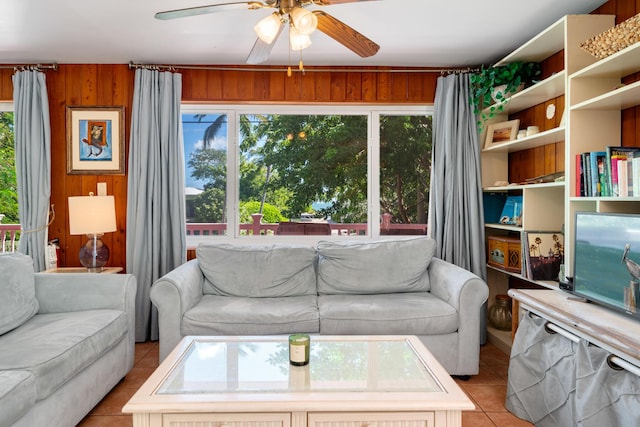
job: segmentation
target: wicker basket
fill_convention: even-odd
[[[640,13],[633,17],[586,41],[580,44],[580,47],[597,58],[603,59],[640,41]]]

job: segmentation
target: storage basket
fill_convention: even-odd
[[[640,41],[640,13],[633,17],[586,41],[580,44],[580,47],[597,58],[603,59]]]

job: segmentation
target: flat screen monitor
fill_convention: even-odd
[[[638,288],[640,281],[640,215],[582,212],[577,212],[575,224],[574,277],[574,293],[588,300],[614,309],[640,319],[640,297]]]

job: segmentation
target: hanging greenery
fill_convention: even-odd
[[[524,62],[519,61],[499,66],[482,67],[479,72],[470,75],[471,90],[472,90],[471,102],[474,108],[474,112],[478,117],[478,129],[481,131],[485,122],[489,119],[502,112],[507,104],[510,96],[516,93],[524,87],[532,84],[537,76],[541,74],[540,64],[533,62]]]

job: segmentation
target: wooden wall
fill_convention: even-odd
[[[421,70],[414,72],[395,72],[391,69],[371,68],[364,72],[353,69],[339,72],[326,70],[319,72],[294,73],[292,77],[287,77],[285,68],[280,67],[270,71],[245,71],[231,67],[221,71],[199,70],[183,70],[183,102],[188,103],[323,103],[433,104],[438,73]],[[97,192],[97,182],[107,182],[107,193],[115,195],[118,231],[104,235],[104,240],[111,249],[110,265],[124,267],[126,263],[126,213],[127,175],[67,175],[66,170],[66,106],[125,106],[126,153],[128,157],[131,109],[134,83],[134,72],[128,65],[62,64],[57,71],[46,70],[51,122],[52,144],[52,190],[51,203],[55,205],[56,216],[49,230],[49,238],[59,238],[61,250],[60,266],[79,266],[77,253],[86,240],[84,236],[72,236],[68,234],[68,213],[67,200],[68,196],[87,195],[90,191]],[[11,101],[13,89],[11,81],[12,70],[0,70],[0,101]]]
[[[509,182],[521,182],[525,179],[556,172],[564,171],[564,141],[540,147],[515,153],[509,155]],[[554,102],[557,107],[563,105],[564,101],[561,97],[556,100],[552,100],[513,115],[510,119],[520,118],[521,122],[520,126],[521,130],[528,125],[538,125],[541,131],[553,128],[556,124],[547,120],[544,113],[549,102]],[[621,145],[626,146],[640,146],[640,106],[622,111],[622,138]],[[610,0],[592,13],[601,14],[616,14],[616,25],[640,12],[640,0]],[[562,54],[557,54],[543,62],[543,77],[550,76],[550,72],[562,70],[563,66]],[[640,78],[640,73],[627,77],[624,82],[629,83]],[[562,109],[557,109],[555,119],[559,120],[562,115]]]
[[[390,69],[374,68],[364,70],[307,72],[304,76],[296,72],[288,79],[283,66],[272,71],[242,71],[236,66],[223,71],[183,70],[183,101],[197,103],[336,103],[433,104],[437,72],[394,72]],[[111,249],[110,265],[125,266],[126,254],[126,212],[127,176],[66,175],[66,129],[65,112],[66,106],[125,106],[126,154],[128,148],[134,73],[127,65],[62,64],[57,71],[46,71],[50,107],[52,140],[52,202],[55,206],[56,217],[50,228],[49,237],[61,239],[61,266],[78,266],[77,255],[85,237],[68,235],[67,197],[96,191],[97,182],[107,182],[107,194],[114,194],[116,201],[118,231],[105,236],[105,240]],[[511,169],[517,177],[530,177],[561,170],[564,164],[564,151],[563,142],[518,153],[510,162]],[[594,13],[615,14],[619,23],[640,12],[640,0],[610,0]],[[640,145],[640,107],[623,112],[623,145]],[[534,122],[544,129],[552,127],[552,123],[546,123],[543,115],[545,104],[520,114],[522,122]],[[0,70],[0,101],[11,101],[13,89],[11,81],[12,70]],[[562,57],[553,57],[545,62],[545,73],[555,68]],[[562,105],[562,100],[558,99],[556,105]]]

